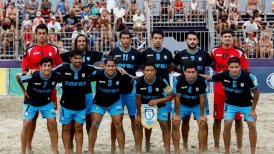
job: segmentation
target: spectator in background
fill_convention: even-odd
[[[104,2],[102,7],[100,9],[100,15],[104,9],[105,10],[106,10],[108,15],[110,15],[111,11],[112,10],[108,10],[107,3],[108,2]]]
[[[234,46],[241,48],[242,48],[242,42],[240,36],[239,37],[236,33],[233,38],[233,42]]]
[[[23,0],[17,0],[15,4],[15,5],[19,12],[19,14],[24,14],[25,10],[25,1]]]
[[[173,4],[174,10],[174,12],[172,16],[176,15],[174,14],[180,14],[178,15],[184,14],[185,18],[185,21],[188,21],[188,17],[186,16],[188,16],[186,11],[185,2],[184,4],[183,0],[174,0]]]
[[[50,31],[53,27],[54,31],[55,32],[61,32],[61,26],[59,22],[57,22],[55,16],[51,17],[51,22],[47,24],[48,30]]]
[[[118,22],[117,21],[118,18],[119,20],[119,18],[123,20],[124,23],[126,21],[124,20],[125,14],[125,8],[124,10],[121,6],[121,3],[118,3],[118,6],[116,8],[115,7],[113,12],[114,18],[114,23]]]
[[[136,12],[138,8],[138,4],[136,0],[131,0],[130,4],[129,5],[129,9],[130,17],[131,19]]]
[[[55,45],[58,47],[60,55],[61,54],[62,54],[66,52],[68,52],[68,50],[64,48],[63,41],[61,40],[61,36],[62,35],[58,34],[56,36],[56,42],[54,42],[54,46]]]
[[[170,0],[161,0],[160,7],[160,22],[162,22],[162,18],[163,14],[167,14],[168,20],[169,21],[173,22],[171,21],[173,21],[173,17],[172,13],[173,15],[173,11],[172,9]]]
[[[66,32],[72,32],[76,30],[77,24],[77,17],[75,15],[74,10],[71,10],[68,15],[67,13],[63,18],[64,26],[62,28],[64,29],[61,31]]]
[[[89,10],[87,6],[85,6],[84,5],[83,10],[80,14],[81,18],[81,24],[83,28],[85,23],[86,25],[86,23],[89,24]]]
[[[269,34],[267,33],[262,32],[261,35],[261,37],[259,41],[259,46],[260,50],[259,55],[260,58],[273,58],[274,49],[273,48],[273,41],[271,40],[271,36],[267,35]]]
[[[51,12],[50,11],[49,16],[47,20],[47,24],[51,22],[51,18],[56,16],[53,14],[55,13]],[[55,21],[59,21],[56,17],[55,20]]]
[[[128,30],[128,28],[123,22],[122,18],[118,18],[115,24],[115,30],[118,32],[125,30]]]
[[[73,11],[74,9],[75,15],[79,15],[81,13],[82,9],[82,4],[81,0],[74,0],[73,3],[73,9],[72,7]]]
[[[238,16],[239,16],[239,20],[241,20],[241,15],[240,4],[238,0],[228,0],[228,14],[231,14],[233,12],[237,12]]]
[[[26,29],[27,24],[28,26],[32,27],[32,20],[30,20],[30,15],[29,14],[25,14],[25,18],[22,22],[22,26],[21,31],[24,32],[22,31],[26,30]]]
[[[26,9],[26,13],[30,14],[31,15],[36,15],[36,14],[38,10],[39,3],[38,0],[31,0],[27,2]]]
[[[10,17],[5,17],[4,21],[2,25],[2,28],[0,37],[0,41],[3,42],[3,54],[6,55],[6,52],[9,45],[8,41],[10,40],[8,40],[11,30],[12,25],[14,28],[14,25],[11,20]]]
[[[40,10],[41,11],[43,15],[50,15],[48,14],[52,11],[51,10],[52,5],[50,1],[46,0],[42,0]]]
[[[7,51],[8,51],[9,47],[15,46],[14,45],[14,40],[16,33],[15,28],[16,27],[12,24],[10,28],[11,29],[7,29],[4,35],[3,44],[2,44],[3,46],[3,50],[5,56]],[[14,51],[14,48],[13,49]]]
[[[11,21],[14,23],[16,23],[16,21],[19,17],[19,12],[17,8],[15,7],[15,3],[13,2],[11,3],[10,4],[10,5],[6,11],[6,17],[10,17]]]
[[[25,29],[22,34],[23,38],[23,42],[24,40],[23,45],[23,49],[25,52],[27,48],[30,47],[31,42],[32,42],[34,37],[31,30],[31,25],[27,24]]]
[[[95,27],[91,27],[88,31],[89,36],[90,40],[89,38],[89,44],[92,52],[93,51],[100,51],[99,48],[99,42],[100,34],[97,28]]]
[[[273,14],[274,12],[274,0],[272,0],[272,9],[271,7]]]
[[[218,18],[218,22],[216,26],[217,31],[220,32],[224,29],[228,28],[227,27],[227,21],[228,17],[225,11],[226,10],[221,10],[220,8]]]
[[[43,23],[45,23],[45,21],[43,17],[41,17],[41,12],[37,12],[36,14],[36,18],[34,18],[32,27],[32,31],[35,32],[36,27],[42,22]]]
[[[253,13],[255,17],[255,19],[254,20],[258,27],[258,28],[262,30],[263,28],[263,22],[262,18],[261,18],[258,10],[255,10]]]
[[[217,22],[218,20],[218,16],[220,11],[224,11],[227,12],[226,7],[224,0],[216,0],[215,9],[215,11],[217,15]]]
[[[111,25],[111,19],[110,15],[107,14],[107,10],[103,10],[102,12],[99,20],[100,26],[101,27],[104,25],[107,29],[107,31],[111,32],[111,28],[112,30]]]
[[[133,19],[132,19],[134,23],[133,26],[133,30],[136,31],[145,31],[145,17],[143,13],[142,14],[140,9],[137,9],[136,13],[133,17]]]
[[[129,13],[129,6],[128,2],[125,1],[127,0],[119,0],[121,1],[117,4],[119,5],[120,3],[122,9],[123,8],[125,11],[125,18],[124,16],[125,21],[129,21],[128,20],[129,15],[128,17]]]
[[[198,22],[199,20],[199,13],[198,9],[199,5],[198,0],[191,0],[189,4],[189,9],[190,13],[189,17],[190,15],[190,21],[192,21],[192,15],[195,16],[196,16]]]
[[[244,33],[242,34],[244,34],[244,38],[246,38],[246,34],[252,32],[258,31],[258,27],[255,21],[254,22],[255,18],[254,16],[250,16],[249,20],[247,21],[242,25],[242,29]]]
[[[63,23],[62,18],[65,14],[69,13],[69,3],[65,0],[60,0],[57,5],[55,12],[57,12],[60,19],[61,19],[61,23]]]
[[[115,13],[113,12],[116,4],[116,0],[107,0],[107,6],[108,10],[111,10],[111,13]]]
[[[104,0],[99,0],[99,8],[102,8],[104,4]]]
[[[104,25],[102,25],[101,30],[101,44],[100,48],[101,50],[99,51],[109,51],[110,49],[115,47],[113,40],[113,36],[111,31],[108,31],[108,28]]]
[[[1,0],[0,3],[0,25],[1,25],[4,19],[3,8],[3,4]]]
[[[72,49],[76,48],[74,46],[75,42],[75,38],[80,34],[81,34],[85,35],[84,31],[83,31],[81,26],[77,26],[77,29],[73,31],[71,38],[72,39],[71,46],[72,44]]]
[[[254,32],[250,32],[248,35],[248,36],[245,40],[245,45],[244,50],[247,55],[252,57],[256,56],[254,57],[258,57],[259,51],[258,41],[256,37]]]
[[[98,13],[100,13],[99,2],[95,2],[92,8],[91,9],[91,16],[93,17],[97,16]]]
[[[260,1],[261,0],[247,0],[246,9],[246,11],[247,15],[251,16],[255,15],[252,13],[256,10],[260,11],[259,12],[259,16],[260,15],[263,13],[263,9],[261,4]]]
[[[233,9],[232,11],[228,16],[227,22],[228,26],[228,29],[232,29],[237,30],[238,28],[238,26],[239,16],[237,11]]]
[[[57,38],[56,37],[56,33],[54,28],[50,28],[49,30],[48,41],[49,44],[54,44],[55,43]]]

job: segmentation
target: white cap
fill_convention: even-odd
[[[36,15],[37,16],[41,16],[41,12],[37,12]]]
[[[55,20],[56,19],[55,16],[52,16],[51,19]]]

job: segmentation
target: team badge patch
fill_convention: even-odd
[[[150,129],[156,126],[157,124],[157,106],[150,106],[147,104],[143,104],[141,107],[141,123],[145,128]]]
[[[243,87],[244,87],[244,83],[241,83],[240,86]]]
[[[84,78],[85,77],[85,73],[82,73],[82,77]]]
[[[167,58],[167,56],[165,54],[164,57],[165,61]]]
[[[202,61],[202,57],[198,57],[198,60],[201,61]]]
[[[172,93],[172,88],[170,86],[166,86],[163,90],[165,94],[169,94]]]
[[[116,85],[119,85],[119,81],[116,81]]]
[[[134,58],[136,57],[132,56],[132,60],[136,59]]]
[[[196,87],[196,91],[198,92],[199,91],[199,87]]]
[[[90,57],[87,57],[87,61],[90,61]]]
[[[159,93],[159,88],[158,87],[155,89],[157,93],[158,91]]]

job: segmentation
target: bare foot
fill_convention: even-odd
[[[150,143],[146,143],[146,152],[150,152]]]

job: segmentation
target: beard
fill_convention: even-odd
[[[197,46],[196,44],[193,48],[191,45],[187,44],[188,48],[192,50],[196,49],[197,47]]]

